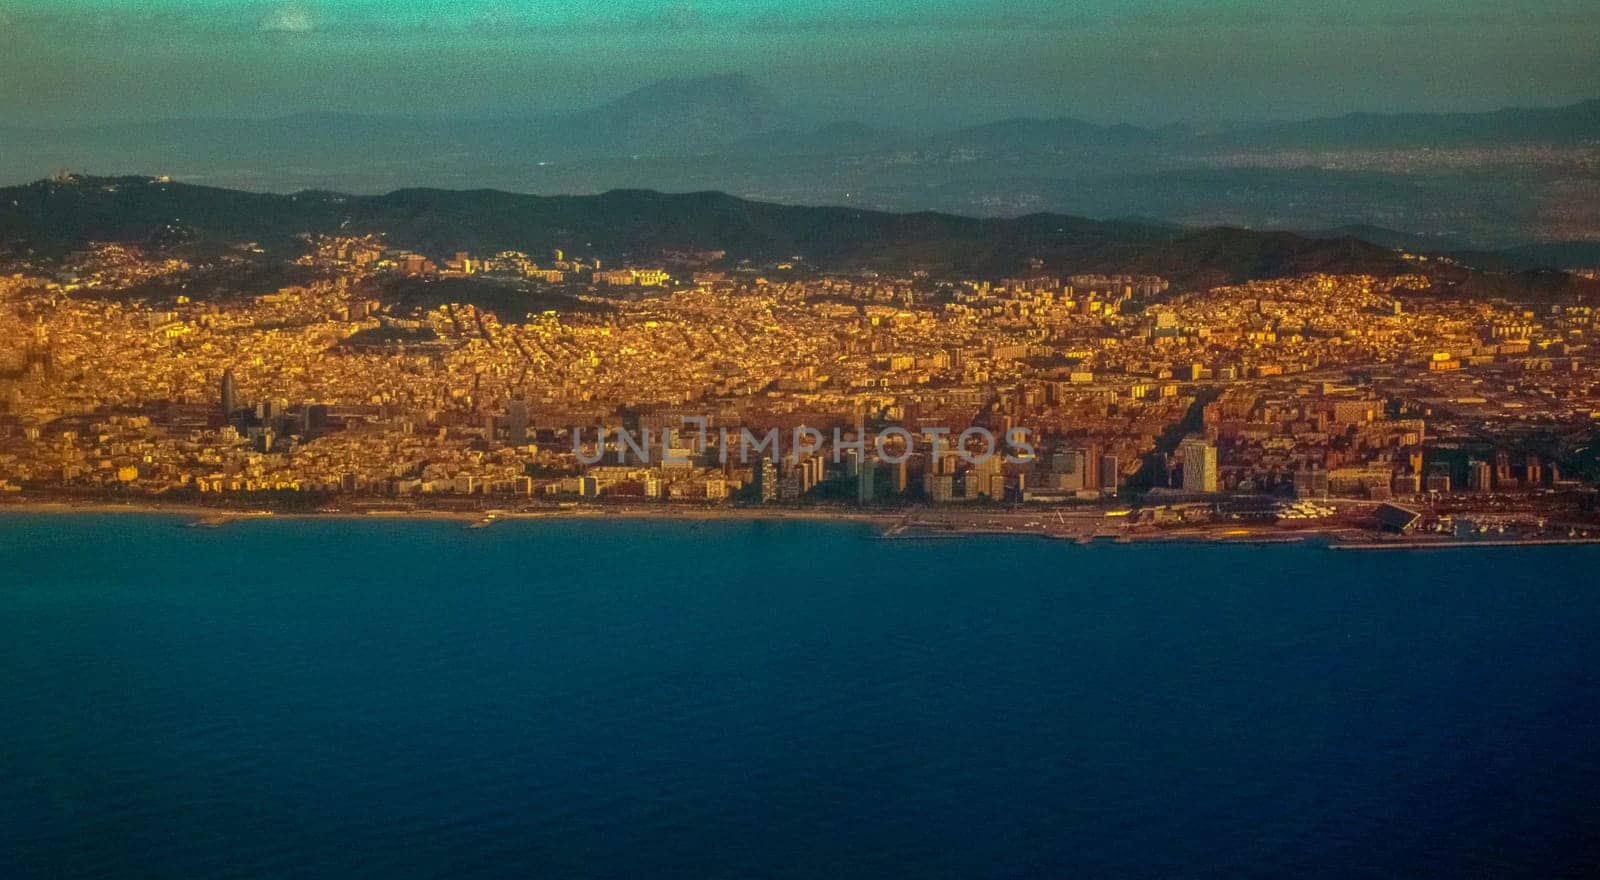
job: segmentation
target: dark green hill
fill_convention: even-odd
[[[984,219],[929,212],[900,214],[846,208],[786,206],[745,200],[719,193],[668,194],[626,189],[595,196],[544,197],[492,191],[402,190],[380,196],[348,196],[320,191],[276,196],[138,178],[73,178],[0,189],[0,249],[47,258],[59,256],[92,241],[181,242],[183,247],[213,247],[255,242],[272,252],[292,253],[303,233],[384,233],[391,244],[440,257],[458,249],[484,253],[513,248],[540,255],[554,248],[612,260],[653,261],[665,250],[725,250],[731,260],[765,261],[798,258],[821,269],[924,270],[936,275],[1001,276],[1023,271],[1036,259],[1052,272],[1136,271],[1159,273],[1181,282],[1218,283],[1315,271],[1388,273],[1406,270],[1391,250],[1352,238],[1323,239],[1236,229],[1191,232],[1165,225],[1093,220],[1050,214]]]

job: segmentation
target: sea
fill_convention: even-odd
[[[863,524],[804,521],[534,520],[470,529],[457,522],[273,517],[199,529],[180,516],[73,513],[0,515],[0,877],[753,878],[1380,877],[1562,877],[1600,874],[1600,550],[1583,546],[1353,552],[1312,545],[1074,544],[1034,538],[884,539]]]

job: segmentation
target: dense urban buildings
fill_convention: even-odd
[[[1177,286],[1152,275],[1032,272],[997,278],[839,273],[787,263],[729,265],[722,252],[662,255],[662,264],[620,265],[569,252],[426,255],[389,246],[381,236],[305,235],[293,282],[248,295],[215,295],[182,282],[197,266],[136,244],[96,243],[53,265],[17,263],[0,282],[0,332],[11,341],[0,374],[0,487],[13,497],[146,499],[217,505],[512,510],[567,504],[969,509],[968,517],[1041,508],[1135,514],[1126,523],[1283,522],[1348,517],[1371,525],[1376,504],[1402,503],[1426,512],[1426,528],[1457,529],[1460,521],[1584,524],[1592,507],[1590,429],[1600,405],[1600,374],[1587,352],[1595,314],[1585,301],[1525,302],[1450,294],[1422,275],[1311,274],[1225,286]]]

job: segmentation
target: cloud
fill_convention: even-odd
[[[297,35],[315,33],[319,28],[319,21],[311,8],[305,4],[295,3],[287,3],[269,10],[260,25],[260,30],[265,33]]]

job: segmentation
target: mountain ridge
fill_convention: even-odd
[[[378,196],[354,196],[312,190],[281,196],[136,177],[105,178],[75,177],[0,189],[0,243],[15,253],[53,259],[93,241],[141,242],[164,230],[183,229],[188,240],[223,246],[252,242],[287,252],[301,233],[385,233],[391,244],[439,256],[461,249],[483,252],[511,249],[539,252],[553,247],[615,259],[649,260],[668,250],[726,250],[732,260],[770,261],[798,256],[824,269],[873,269],[993,277],[1026,271],[1034,259],[1053,272],[1133,271],[1214,284],[1328,269],[1392,274],[1407,268],[1393,251],[1352,238],[1326,239],[1244,230],[1191,230],[1134,221],[1101,221],[1044,212],[1013,218],[980,218],[933,212],[892,213],[847,207],[794,206],[744,199],[716,191],[676,194],[624,188],[592,196],[533,196],[493,190],[402,189]]]
[[[565,112],[490,118],[453,118],[317,112],[261,120],[205,118],[61,128],[0,126],[0,182],[25,182],[64,168],[97,173],[166,173],[183,180],[261,192],[313,189],[377,195],[416,184],[448,189],[485,188],[528,193],[598,193],[622,187],[672,191],[719,190],[764,201],[1004,217],[1042,211],[1099,218],[1143,216],[1192,227],[1223,225],[1308,230],[1376,226],[1419,241],[1484,252],[1524,247],[1523,261],[1583,258],[1583,249],[1544,247],[1555,242],[1600,240],[1600,224],[1589,197],[1595,151],[1600,149],[1600,100],[1548,108],[1514,108],[1475,114],[1357,114],[1313,120],[1211,126],[1098,124],[1067,116],[1021,116],[936,132],[893,130],[858,121],[822,122],[791,110],[746,75],[660,80],[598,104]]]
[[[1125,142],[1229,147],[1255,139],[1272,146],[1371,141],[1378,125],[1388,130],[1384,137],[1394,142],[1447,139],[1503,142],[1520,137],[1542,142],[1600,138],[1600,97],[1553,106],[1511,106],[1485,111],[1353,112],[1296,119],[1227,122],[1202,128],[1185,123],[1146,126],[1125,122],[1097,123],[1067,114],[1038,114],[1011,116],[945,129],[905,140],[930,145],[989,140],[999,133],[1034,135],[1053,132],[1073,137],[1097,134]],[[702,109],[749,114],[752,131],[736,131],[718,135],[713,142],[736,147],[754,134],[787,130],[813,132],[837,127],[872,128],[856,118],[802,120],[745,73],[658,79],[598,104],[567,110],[499,116],[450,116],[309,110],[263,117],[187,116],[132,122],[102,122],[56,125],[0,124],[0,133],[46,135],[143,132],[212,126],[268,129],[301,122],[473,131],[568,122],[583,125],[641,126],[635,117],[650,119]]]

